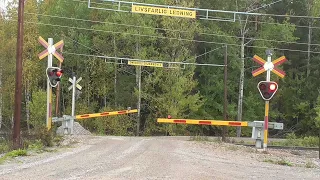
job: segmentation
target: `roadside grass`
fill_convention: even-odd
[[[241,148],[240,147],[235,145],[233,145],[225,147],[228,149],[226,150],[237,151]]]
[[[286,139],[283,141],[276,141],[270,142],[270,145],[286,146],[290,146],[295,147],[293,146],[302,147],[319,147],[319,137],[317,137],[311,136],[298,138],[294,133],[289,133],[288,135],[287,133]]]
[[[28,148],[27,146],[28,151],[33,151],[37,153],[42,153],[44,150],[44,146],[42,142],[40,141],[42,140],[35,140],[34,142],[29,145],[28,144]]]
[[[0,164],[3,164],[6,160],[11,159],[15,157],[22,156],[27,156],[27,150],[25,149],[17,149],[19,150],[14,150],[7,153],[3,156],[0,158]]]
[[[287,166],[292,166],[294,165],[290,162],[284,159],[279,160],[265,159],[262,161],[265,162],[275,164]]]
[[[310,161],[307,161],[305,165],[306,168],[316,168],[317,167],[316,164]]]
[[[29,139],[24,140],[21,149],[14,150],[13,151],[11,146],[10,146],[12,142],[5,140],[1,140],[0,138],[0,164],[2,164],[8,160],[19,156],[26,156],[33,153],[37,153],[37,154],[45,152],[53,152],[58,151],[55,149],[51,147],[56,146],[61,146],[61,141],[62,143],[63,137],[61,136],[53,136],[51,137],[46,139],[46,142],[42,139],[31,140]]]
[[[189,141],[193,141],[208,142],[212,142],[221,143],[223,142],[221,138],[222,137],[216,137],[204,136],[200,135],[196,135],[194,136],[190,136]],[[226,142],[230,142],[231,141],[228,137]]]
[[[196,136],[191,136],[189,140],[192,141],[210,141],[208,137],[209,136],[205,136],[195,135]]]

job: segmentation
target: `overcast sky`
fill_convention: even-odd
[[[5,5],[7,1],[8,0],[0,0],[0,7],[1,9],[5,9],[5,6],[7,5]]]

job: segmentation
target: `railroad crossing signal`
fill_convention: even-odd
[[[61,79],[62,74],[63,76],[63,70],[58,67],[48,67],[46,71],[46,74],[49,81],[50,86],[52,87],[56,87],[60,81]]]
[[[260,57],[256,55],[253,58],[253,60],[263,66],[259,68],[252,72],[252,75],[255,77],[261,74],[266,71],[271,71],[277,75],[282,78],[284,78],[285,74],[285,72],[277,68],[276,67],[288,60],[283,56],[271,62],[268,62],[263,59]]]
[[[268,82],[269,81],[260,81],[257,86],[258,89],[260,93],[262,98],[266,101],[269,101],[274,96],[278,89],[278,84],[276,82],[272,81]]]
[[[52,54],[62,63],[64,59],[62,55],[57,52],[56,50],[62,48],[64,44],[64,41],[62,40],[52,46],[49,47],[49,43],[46,41],[40,36],[38,40],[40,44],[41,44],[47,49],[45,50],[39,54],[38,55],[38,56],[40,60],[44,58],[50,54]]]
[[[76,88],[79,90],[83,89],[82,88],[82,86],[78,84],[82,79],[82,77],[80,77],[80,78],[76,80]],[[72,83],[73,83],[73,79],[71,78],[69,78],[69,82]],[[73,86],[73,85],[72,85],[68,87],[69,92],[72,88]]]

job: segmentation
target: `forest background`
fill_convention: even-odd
[[[37,54],[44,50],[38,42],[38,37],[53,38],[55,43],[64,39],[63,55],[65,60],[62,66],[65,72],[61,80],[60,114],[71,115],[71,92],[67,90],[70,85],[68,79],[74,73],[83,79],[80,83],[83,87],[82,91],[77,91],[76,114],[91,113],[124,109],[128,107],[137,108],[138,96],[137,81],[141,71],[141,100],[140,135],[220,135],[221,127],[207,126],[158,124],[155,119],[169,115],[175,118],[206,119],[223,119],[224,87],[224,67],[195,66],[187,65],[182,68],[166,68],[144,67],[139,67],[122,64],[120,60],[100,57],[115,57],[145,59],[176,62],[223,64],[226,45],[228,50],[228,76],[227,85],[228,119],[247,121],[264,120],[264,103],[257,89],[257,83],[265,78],[265,74],[255,77],[250,73],[260,66],[251,60],[255,53],[266,60],[265,50],[269,48],[274,49],[273,60],[283,55],[289,60],[280,67],[286,72],[286,77],[282,79],[272,73],[271,79],[279,83],[279,90],[271,101],[270,114],[270,121],[284,123],[284,131],[270,131],[271,137],[282,137],[291,132],[301,136],[313,136],[318,134],[320,122],[320,23],[319,19],[320,9],[320,0],[286,0],[267,6],[263,5],[274,2],[270,0],[150,0],[134,0],[138,2],[231,11],[252,11],[271,15],[257,16],[237,15],[234,22],[193,19],[119,12],[89,9],[86,0],[25,0],[25,23],[23,55],[23,95],[22,130],[28,132],[36,131],[45,126],[46,102],[46,59],[40,61]],[[1,10],[0,23],[0,40],[2,45],[0,49],[0,130],[11,132],[13,125],[16,47],[17,27],[17,0],[7,3],[6,10]],[[123,135],[136,135],[137,115],[95,118],[79,122],[88,129],[98,134]],[[242,128],[241,136],[250,136],[251,128]],[[92,1],[95,7],[111,5],[101,1]],[[236,128],[228,128],[229,136],[236,136]],[[310,16],[316,18],[296,17],[292,16]],[[58,66],[58,60],[54,58],[54,65]],[[273,16],[272,14],[289,15],[287,16]],[[228,15],[220,14],[222,18]]]

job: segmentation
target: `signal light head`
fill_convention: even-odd
[[[61,79],[62,74],[63,76],[63,70],[57,67],[50,67],[46,70],[48,81],[49,79],[49,83],[51,87],[56,87],[60,81]]]
[[[258,83],[258,89],[261,95],[261,96],[264,100],[268,101],[273,97],[276,92],[278,88],[278,84],[275,82],[271,81],[271,82],[266,81],[262,81]]]

